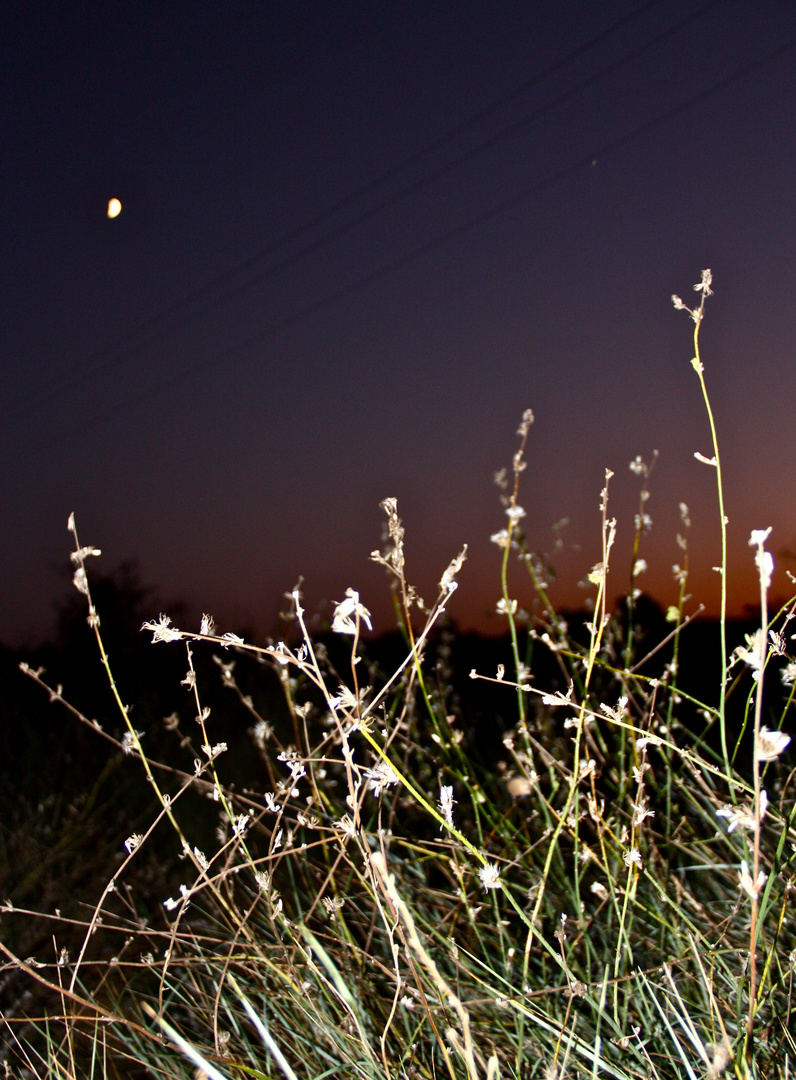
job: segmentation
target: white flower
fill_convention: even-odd
[[[796,663],[790,662],[781,672],[781,679],[783,684],[787,686],[792,686],[796,680]]]
[[[123,844],[130,854],[139,847],[143,840],[143,835],[134,832]]]
[[[356,836],[357,832],[355,821],[351,816],[346,814],[337,821],[333,823],[333,828],[339,832],[345,837],[352,838]]]
[[[190,890],[183,883],[180,886],[181,899],[177,900],[170,898],[163,902],[163,906],[170,912],[180,905],[187,906],[190,894]]]
[[[655,817],[655,811],[649,809],[647,805],[643,802],[638,804],[631,804],[633,811],[632,825],[635,827],[642,823],[647,817]]]
[[[453,592],[457,586],[455,579],[457,574],[459,573],[466,558],[468,548],[465,543],[462,551],[454,558],[444,572],[440,581],[440,588],[442,591]]]
[[[633,865],[642,866],[642,858],[638,848],[631,848],[628,852],[624,853],[623,858],[625,863],[629,868]]]
[[[355,635],[359,632],[359,625],[360,621],[364,622],[369,630],[372,630],[371,618],[370,613],[360,602],[358,592],[350,588],[346,590],[346,599],[336,605],[331,628],[333,632]]]
[[[285,763],[291,774],[291,785],[295,783],[306,775],[306,769],[297,751],[293,750],[282,751],[276,759]],[[290,792],[294,797],[298,794],[297,790]]]
[[[340,683],[338,694],[329,698],[329,704],[332,709],[336,710],[341,707],[348,710],[356,710],[357,706],[357,699],[354,693],[349,688]]]
[[[615,708],[613,708],[606,703],[600,703],[600,710],[607,716],[617,721],[621,721],[625,714],[628,702],[628,696],[622,695],[618,700]]]
[[[769,527],[766,529],[752,530],[750,537],[749,544],[751,546],[763,546],[771,532],[773,527]]]
[[[598,586],[603,582],[605,574],[605,568],[604,563],[601,562],[594,565],[588,575],[588,581],[593,585]]]
[[[744,807],[735,807],[727,805],[722,807],[715,812],[717,816],[725,818],[728,822],[728,832],[731,833],[739,826],[749,831],[753,831],[755,827],[755,820],[748,806]]]
[[[530,795],[535,785],[538,783],[539,777],[535,771],[531,771],[527,776],[518,776],[510,777],[506,782],[506,789],[512,798],[523,798]]]
[[[758,569],[761,585],[766,590],[770,587],[774,564],[772,555],[763,548],[765,543],[772,530],[772,526],[764,530],[752,530],[749,545],[757,548],[755,555],[755,563]]]
[[[732,1060],[732,1049],[731,1044],[728,1038],[724,1035],[720,1043],[709,1043],[705,1044],[705,1050],[709,1058],[709,1066],[707,1072],[707,1076],[708,1080],[716,1080],[720,1077]]]
[[[453,786],[441,786],[440,791],[439,810],[448,825],[453,827],[453,820],[452,815],[454,802],[453,795]]]
[[[761,583],[764,589],[770,588],[774,565],[773,557],[770,552],[763,550],[758,550],[755,556],[755,562],[759,572]]]
[[[580,782],[591,775],[596,773],[596,762],[591,758],[580,761],[578,769],[578,778]]]
[[[657,736],[651,735],[653,736],[644,736],[637,739],[636,745],[639,752],[644,753],[648,745],[655,746],[661,746],[661,741]]]
[[[739,804],[735,806],[726,805],[716,811],[716,815],[725,818],[728,822],[727,833],[731,833],[738,827],[750,832],[755,830],[756,823],[753,808],[747,804]],[[764,818],[768,805],[768,799],[767,792],[763,789],[760,793],[760,819]]]
[[[764,725],[760,730],[756,748],[756,761],[773,761],[785,750],[792,738],[780,731],[771,731]]]
[[[517,430],[516,434],[522,437],[526,436],[530,427],[534,421],[534,415],[531,409],[529,408],[524,410],[521,423]]]
[[[500,869],[498,865],[494,863],[489,863],[482,866],[478,871],[478,877],[485,891],[500,888],[502,884],[500,880]]]
[[[702,292],[707,296],[713,295],[713,291],[710,287],[712,283],[712,272],[710,269],[702,270],[701,277],[701,281],[693,286],[694,291]]]
[[[264,749],[266,743],[274,734],[274,729],[266,720],[259,719],[249,733],[251,734],[256,746],[260,749]]]
[[[83,595],[88,596],[89,592],[87,576],[83,567],[81,565],[75,572],[73,576],[73,583],[77,590]]]
[[[364,770],[364,774],[368,781],[368,788],[378,797],[384,788],[399,784],[399,779],[392,767],[388,762],[382,760],[372,769],[368,769]]]
[[[290,662],[291,656],[290,652],[284,642],[279,642],[277,645],[267,650],[272,656],[275,661],[284,667]]]
[[[153,644],[162,641],[175,641],[180,640],[182,636],[180,631],[172,628],[171,620],[166,614],[161,614],[157,622],[145,622],[142,627],[143,630],[147,630],[153,632]]]
[[[70,558],[75,565],[79,565],[88,557],[98,557],[102,554],[100,549],[88,546],[84,546],[70,553]]]
[[[747,664],[757,673],[764,662],[767,649],[767,641],[763,632],[762,628],[758,628],[753,635],[745,634],[746,646],[737,646],[733,654],[735,658]]]
[[[767,877],[761,870],[758,874],[756,883],[752,878],[745,860],[741,862],[739,875],[739,879],[742,890],[748,895],[750,899],[754,899],[760,891],[765,883]]]

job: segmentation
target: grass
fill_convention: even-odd
[[[793,779],[786,766],[788,737],[781,732],[791,705],[796,665],[786,650],[794,603],[768,618],[770,563],[764,530],[751,539],[760,579],[761,626],[730,654],[726,613],[726,535],[719,451],[697,339],[712,278],[704,272],[694,309],[674,299],[694,319],[694,360],[714,437],[723,578],[719,677],[712,700],[697,699],[677,682],[689,624],[687,511],[684,507],[679,604],[668,612],[668,632],[648,649],[635,617],[642,600],[633,587],[621,611],[607,611],[606,582],[617,525],[610,515],[609,472],[602,493],[601,552],[591,573],[593,612],[584,625],[568,624],[549,602],[545,570],[522,535],[521,481],[533,416],[525,412],[512,465],[500,478],[507,526],[493,537],[502,554],[498,602],[509,632],[505,659],[496,670],[472,670],[472,679],[515,713],[496,762],[485,757],[467,724],[448,667],[451,648],[440,629],[466,550],[444,570],[435,603],[423,606],[408,580],[404,530],[393,499],[384,500],[389,542],[374,557],[387,571],[404,646],[403,659],[386,671],[371,663],[362,637],[370,615],[353,589],[335,610],[332,642],[312,640],[296,588],[284,640],[257,646],[216,630],[207,616],[198,634],[178,629],[164,617],[146,624],[158,649],[183,650],[187,707],[166,722],[173,741],[155,757],[113,676],[87,568],[96,550],[81,546],[72,517],[74,571],[123,731],[119,739],[74,706],[37,670],[26,671],[74,721],[110,746],[113,776],[129,775],[132,757],[144,782],[106,813],[92,839],[93,907],[58,907],[57,881],[38,910],[8,900],[2,912],[4,1068],[11,1076],[68,1076],[240,1077],[487,1078],[789,1077],[796,1047],[792,1021],[796,934],[790,909],[796,839]],[[96,791],[68,812],[44,803],[15,829],[18,850],[25,849],[44,814],[57,820],[26,879],[37,880],[90,826]],[[266,786],[247,787],[231,766],[218,704],[206,705],[213,678],[249,715],[250,753]],[[264,714],[240,675],[251,656],[279,683],[282,707]],[[651,465],[632,463],[641,483],[631,579],[641,563]],[[747,694],[740,725],[729,723],[729,691]],[[530,679],[539,669],[552,673],[547,686]]]

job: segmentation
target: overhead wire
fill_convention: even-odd
[[[417,246],[386,264],[367,273],[327,295],[276,321],[256,333],[222,351],[195,361],[152,387],[93,416],[90,422],[92,428],[122,411],[134,408],[204,370],[224,363],[286,329],[347,298],[459,237],[516,208],[534,196],[540,194],[591,166],[595,158],[604,159],[669,121],[707,100],[742,79],[796,48],[796,36],[714,83],[710,86],[620,136],[593,149],[573,162],[478,214]],[[36,444],[36,450],[51,445],[85,430],[86,422],[67,427]],[[21,460],[30,450],[11,460]]]
[[[78,387],[100,371],[131,360],[146,348],[182,329],[185,325],[226,305],[244,293],[287,269],[439,179],[491,149],[497,144],[620,69],[726,0],[710,0],[661,32],[589,77],[527,113],[481,143],[344,222],[331,232],[317,238],[258,274],[191,311],[185,309],[242,273],[252,269],[283,248],[326,223],[342,210],[352,206],[454,141],[462,135],[565,68],[663,1],[648,0],[638,8],[615,21],[607,28],[464,121],[359,188],[340,199],[306,222],[289,231],[256,254],[243,261],[119,337],[109,344],[44,383],[40,383],[19,395],[10,405],[5,418],[7,422],[25,417],[43,401]],[[157,333],[157,328],[181,312],[187,312],[184,320]],[[114,352],[130,344],[133,350],[114,357]]]

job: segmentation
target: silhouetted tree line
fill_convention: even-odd
[[[91,863],[107,877],[103,858],[120,861],[123,839],[152,819],[152,800],[140,766],[70,713],[18,669],[20,661],[41,669],[50,687],[62,686],[64,699],[119,740],[125,727],[99,659],[94,633],[87,623],[85,598],[76,593],[59,608],[52,640],[24,652],[0,649],[0,823],[7,894],[27,883],[34,893],[41,884],[36,874],[51,839],[67,824],[76,846],[93,835]],[[118,689],[151,759],[168,762],[190,774],[201,738],[193,695],[183,683],[188,667],[184,644],[154,645],[141,626],[165,607],[142,581],[136,564],[128,561],[111,574],[92,579],[92,594],[101,619],[102,634]],[[507,756],[501,741],[517,720],[516,693],[512,688],[469,678],[471,670],[493,677],[502,663],[510,680],[512,668],[510,640],[457,632],[455,626],[443,626],[427,646],[424,665],[427,692],[456,720],[472,762],[488,772]],[[271,786],[249,732],[254,720],[235,693],[225,686],[212,653],[231,663],[241,693],[250,696],[256,711],[273,725],[283,746],[296,740],[277,673],[255,659],[197,644],[192,646],[202,706],[210,709],[208,724],[211,740],[230,744],[222,763],[225,777],[234,777],[236,789],[262,793]],[[691,624],[681,632],[678,685],[692,698],[716,705],[720,667],[717,625],[705,620]],[[656,602],[641,596],[632,607],[634,657],[650,656],[639,669],[647,676],[662,678],[672,658],[671,626]],[[523,635],[523,657],[534,684],[548,692],[567,689],[570,673],[567,659],[532,634]],[[394,670],[406,656],[406,643],[398,632],[365,643],[363,672],[375,681]],[[621,670],[629,631],[628,611],[620,605],[606,637],[609,658]],[[349,680],[350,638],[327,634],[319,643],[343,681]],[[731,727],[740,731],[751,680],[748,670],[740,672],[727,706]],[[706,725],[699,709],[684,698],[677,706],[677,722],[698,735]],[[588,615],[567,612],[567,636],[572,645],[588,645]],[[218,808],[191,794],[194,817],[211,833]],[[755,622],[734,622],[729,629],[730,648],[742,643]],[[775,723],[784,693],[774,677],[766,690]],[[183,624],[184,605],[165,605],[177,625]],[[708,739],[717,746],[718,732],[709,732]],[[170,836],[170,856],[178,855]],[[176,715],[178,726],[163,722]],[[421,734],[423,709],[417,707]]]
[[[1,648],[0,739],[0,771],[6,791],[30,794],[55,790],[77,794],[107,758],[107,745],[18,670],[21,661],[42,669],[49,685],[62,685],[65,698],[86,716],[120,738],[124,727],[100,660],[93,631],[87,624],[85,598],[76,592],[58,608],[53,638],[25,652]],[[128,560],[112,573],[92,579],[92,595],[101,619],[101,631],[117,686],[137,730],[145,732],[153,754],[168,748],[163,719],[173,714],[190,715],[193,703],[182,682],[188,668],[184,646],[152,646],[150,635],[141,631],[142,622],[167,609],[177,626],[185,623],[185,604],[163,604],[151,588],[143,584],[136,563]],[[492,677],[502,663],[511,679],[511,652],[507,638],[457,632],[455,626],[443,627],[427,647],[425,658],[432,690],[448,698],[489,759],[499,752],[493,746],[516,721],[516,702],[513,690],[469,678],[471,669]],[[689,697],[715,705],[720,671],[718,629],[714,621],[696,621],[681,632],[677,682]],[[652,654],[639,668],[645,676],[661,678],[672,659],[673,642],[657,648],[672,632],[661,607],[644,595],[636,600],[633,611],[634,662]],[[200,645],[193,647],[203,704],[211,708],[211,727],[237,725],[244,731],[251,718],[222,686],[217,666],[210,659],[209,650]],[[243,692],[252,695],[257,705],[284,726],[288,722],[278,681],[266,665],[232,654],[221,659],[235,661],[235,674]],[[570,671],[560,655],[529,635],[523,655],[535,685],[547,690],[566,690]],[[389,673],[406,657],[406,644],[398,632],[367,642],[364,652],[373,667]],[[621,604],[606,638],[617,667],[622,668],[628,631],[626,610]],[[326,635],[321,641],[343,678],[347,677],[349,639]],[[571,643],[588,646],[588,614],[563,613]],[[733,725],[741,723],[750,681],[742,675],[727,704]],[[727,630],[731,649],[756,629],[754,619],[733,621]],[[695,709],[683,702],[681,720],[691,726],[699,723]],[[781,696],[768,680],[771,694],[780,700]]]

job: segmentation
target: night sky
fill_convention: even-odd
[[[535,412],[520,500],[531,546],[554,557],[559,575],[550,595],[561,606],[580,605],[587,594],[577,585],[600,558],[600,489],[612,468],[609,510],[619,521],[609,591],[626,591],[639,483],[628,463],[659,450],[647,508],[654,524],[640,551],[650,566],[638,583],[665,604],[674,600],[680,501],[692,510],[690,607],[717,608],[719,539],[714,470],[694,459],[713,450],[692,356],[692,322],[670,304],[674,292],[690,304],[703,267],[715,276],[700,341],[723,456],[730,534],[729,595],[735,612],[757,597],[749,530],[773,525],[774,593],[789,596],[788,569],[796,572],[796,436],[796,4],[731,0],[343,2],[40,3],[4,7],[2,79],[2,501],[0,642],[30,643],[50,630],[70,547],[66,518],[74,510],[82,543],[102,547],[101,571],[135,558],[145,581],[232,629],[243,624],[269,632],[284,594],[303,574],[307,609],[324,611],[351,586],[359,589],[378,630],[391,626],[385,573],[367,559],[383,538],[380,499],[395,495],[405,524],[409,577],[429,601],[448,562],[466,542],[471,552],[448,612],[461,626],[497,629],[500,550],[488,539],[506,523],[492,474],[510,462],[523,409]],[[565,517],[564,548],[555,554],[553,524]],[[105,210],[115,196],[123,212],[111,221]]]

